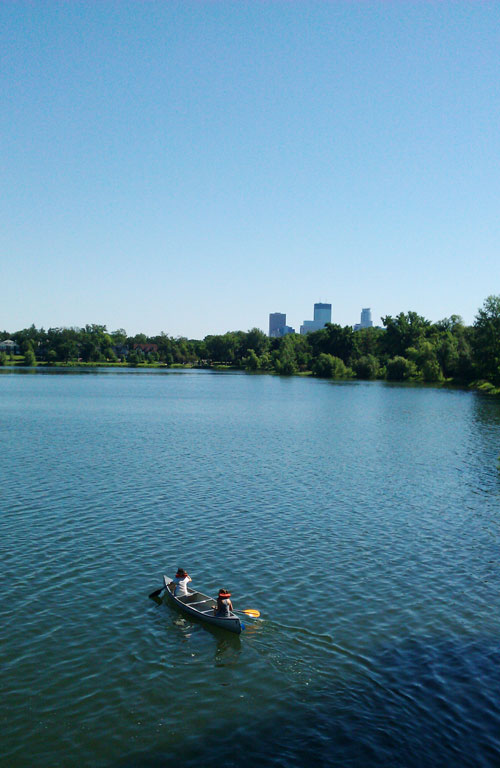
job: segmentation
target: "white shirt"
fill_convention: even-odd
[[[173,580],[175,585],[174,594],[176,596],[188,595],[187,585],[191,580],[190,576],[180,577],[175,576]]]

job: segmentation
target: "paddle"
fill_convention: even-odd
[[[149,598],[153,598],[158,597],[161,593],[166,587],[166,585],[164,585],[164,586],[156,590],[149,595]]]
[[[164,577],[164,585],[150,594],[149,597],[155,599],[153,598],[159,597],[160,594],[168,587],[171,582],[167,582],[166,577]]]

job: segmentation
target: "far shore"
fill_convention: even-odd
[[[145,362],[133,364],[125,362],[113,362],[109,361],[93,362],[76,361],[64,362],[52,362],[38,361],[35,365],[29,367],[46,369],[59,368],[79,369],[86,368],[100,368],[157,369],[173,370],[178,369],[208,370],[221,371],[237,371],[253,375],[269,375],[276,376],[281,375],[274,371],[266,370],[248,371],[235,366],[220,364],[183,363]],[[450,380],[428,383],[417,380],[404,382],[408,385],[417,386],[450,387],[477,391],[487,395],[500,396],[500,387],[496,387],[489,382],[483,381],[476,381],[466,385],[461,385]],[[23,355],[17,355],[12,359],[8,359],[2,367],[26,368]],[[302,371],[290,375],[301,377],[313,377],[312,371]],[[357,382],[366,380],[355,378],[327,379],[332,381]],[[385,381],[385,379],[371,379],[370,381]]]

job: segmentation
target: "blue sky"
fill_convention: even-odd
[[[434,321],[458,313],[470,324],[486,296],[500,293],[500,5],[495,2],[246,1],[72,2],[2,0],[0,7],[2,109],[0,127],[1,214],[0,245],[2,288],[0,328],[14,331],[34,323],[45,328],[99,323],[133,332],[181,334],[193,338],[256,326],[266,330],[269,312],[282,311],[297,330],[318,300],[332,302],[332,320],[343,325],[359,322],[361,307],[372,307],[373,319],[411,309]]]

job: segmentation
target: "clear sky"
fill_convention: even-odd
[[[359,321],[361,307],[371,307],[374,321],[387,314],[413,310],[433,321],[458,313],[469,324],[487,296],[500,293],[500,4],[496,2],[419,2],[224,0],[99,1],[3,0],[0,4],[1,63],[0,182],[1,329],[106,324],[108,329],[199,338],[211,333],[268,326],[268,313],[282,311],[297,331],[304,319],[312,319],[314,301],[332,302],[332,322],[351,325]]]

